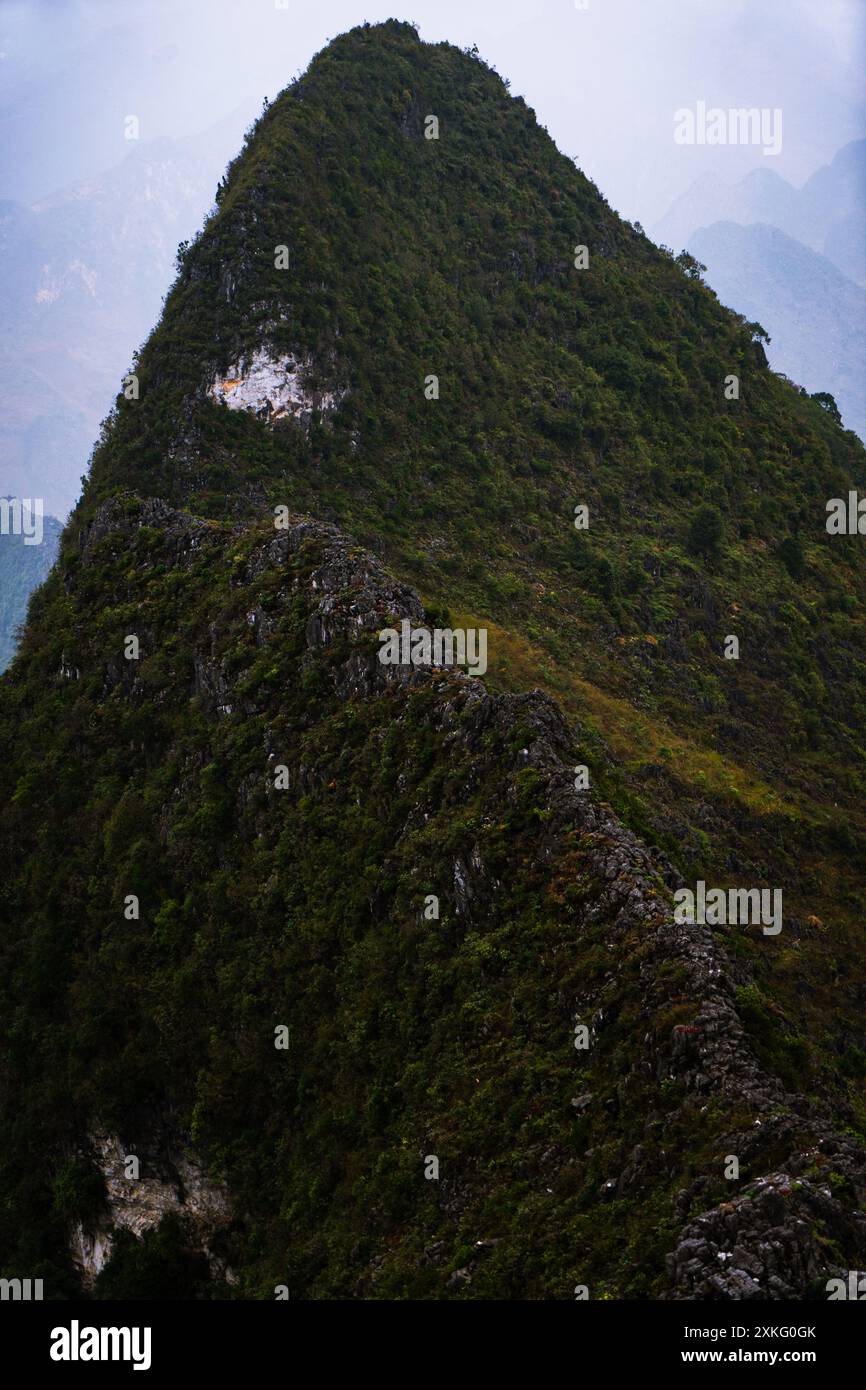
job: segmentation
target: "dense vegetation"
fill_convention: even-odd
[[[607,920],[581,907],[597,890],[579,844],[557,870],[541,853],[547,815],[528,768],[520,798],[502,803],[507,745],[454,746],[437,723],[434,685],[405,696],[345,697],[326,676],[343,651],[304,657],[309,610],[284,579],[249,566],[276,503],[339,525],[420,591],[430,617],[489,626],[492,690],[548,690],[575,724],[595,790],[690,880],[784,887],[786,922],[779,940],[728,932],[743,1022],[761,1064],[789,1085],[828,1097],[853,1133],[866,1127],[866,982],[862,946],[865,749],[862,644],[866,570],[860,537],[828,537],[824,502],[866,482],[863,446],[826,409],[768,370],[756,326],[722,308],[688,257],[676,260],[618,217],[478,56],[420,43],[412,27],[391,23],[338,38],[261,117],[223,183],[202,237],[182,252],[162,320],[135,363],[141,398],[117,400],[55,572],[34,602],[22,652],[0,690],[4,761],[3,1134],[3,1261],[43,1263],[62,1287],[65,1235],[93,1198],[75,1143],[94,1115],[127,1133],[168,1111],[227,1179],[243,1214],[231,1260],[248,1295],[288,1282],[308,1295],[450,1296],[441,1272],[465,1266],[476,1240],[496,1239],[473,1296],[561,1296],[584,1274],[603,1295],[654,1295],[662,1288],[675,1193],[746,1116],[714,1103],[693,1107],[655,1072],[617,1099],[616,1076],[640,1077],[640,1037],[690,1022],[680,980],[661,981],[658,1022],[637,986],[641,952],[621,956],[613,1015],[586,1118],[569,1112],[575,1061],[561,1045],[575,996],[605,974]],[[335,414],[274,424],[214,404],[204,388],[262,341],[315,363],[318,385],[341,396]],[[448,899],[447,868],[476,847],[505,896],[477,907],[478,919],[419,936],[420,884]],[[621,1203],[600,1203],[598,1187],[667,1111],[676,1164]],[[467,1157],[458,1206],[444,1210],[417,1177],[419,1158],[437,1139]],[[194,565],[138,500],[157,497],[201,518]],[[302,786],[276,808],[266,794],[262,752],[291,748]],[[305,1049],[275,1073],[273,1022],[291,1022]],[[135,1284],[138,1252],[124,1244],[108,1289]],[[173,1288],[181,1266],[169,1232],[151,1244]],[[221,715],[202,666],[243,699]],[[125,633],[139,633],[145,655],[132,678],[121,653]],[[80,549],[79,537],[115,498],[121,511]],[[273,616],[268,643],[258,645],[247,611]],[[126,893],[148,904],[141,923],[122,919]],[[551,1186],[540,1174],[547,1153],[563,1161]],[[729,633],[740,637],[739,660],[723,657]],[[289,270],[275,269],[275,246],[289,246]],[[589,529],[574,528],[577,505],[589,505]],[[429,113],[439,116],[439,140],[423,136]]]

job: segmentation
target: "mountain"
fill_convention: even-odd
[[[707,267],[707,279],[722,300],[768,328],[772,340],[766,351],[771,365],[813,393],[828,390],[836,400],[846,426],[866,438],[866,403],[863,386],[866,375],[866,291],[843,275],[831,262],[773,227],[758,225],[743,227],[727,221],[698,230],[688,243],[688,251]]]
[[[820,250],[847,275],[862,285],[866,285],[866,255],[862,234],[866,220],[866,139],[850,143],[837,153],[831,164],[816,171],[801,189],[803,240],[815,249]]]
[[[848,143],[829,164],[816,171],[799,190],[771,170],[753,170],[740,182],[731,186],[706,173],[672,205],[667,214],[652,228],[655,239],[676,249],[686,246],[700,228],[721,222],[769,224],[831,260],[844,275],[866,287],[866,277],[862,233],[866,216],[866,139]]]
[[[827,534],[826,501],[865,485],[864,447],[825,409],[768,368],[757,325],[721,305],[688,256],[675,259],[621,219],[475,52],[421,43],[413,27],[392,21],[343,34],[261,116],[218,188],[214,213],[182,257],[160,322],[137,358],[138,398],[117,397],[52,575],[34,597],[18,656],[0,683],[3,896],[0,965],[0,1262],[4,1275],[42,1277],[52,1297],[222,1298],[568,1299],[808,1299],[866,1260],[866,1089],[862,645],[866,566],[859,537]],[[432,630],[485,640],[477,676],[424,654]],[[731,893],[732,921],[689,919],[705,885]],[[394,661],[396,635],[412,635],[415,664]],[[764,889],[774,912],[741,918]]]
[[[744,179],[733,185],[725,183],[712,174],[705,173],[673,203],[663,218],[651,228],[654,239],[678,250],[687,245],[698,229],[721,221],[742,224],[761,223],[789,229],[798,223],[798,189],[772,170],[762,168],[751,171]]]
[[[866,141],[855,141],[843,148],[829,165],[818,170],[799,191],[771,170],[755,170],[733,187],[705,174],[675,203],[653,232],[662,243],[685,248],[708,268],[707,280],[723,301],[764,326],[772,339],[767,354],[772,365],[812,392],[830,392],[839,403],[845,423],[863,436],[866,424],[863,390],[863,313],[866,273],[863,249],[866,239]]]
[[[6,402],[0,433],[6,489],[18,494],[43,496],[47,509],[65,515],[74,503],[101,420],[107,414],[134,352],[158,319],[165,288],[171,279],[178,243],[195,234],[212,202],[214,188],[242,122],[236,114],[200,136],[178,141],[158,140],[134,147],[125,161],[98,179],[76,184],[30,207],[10,201],[0,202],[0,301],[7,330],[0,352],[0,377]]]
[[[56,558],[62,527],[55,517],[44,517],[42,525],[42,536],[39,544],[26,544],[24,535],[0,532],[0,672],[4,671],[13,659],[16,643],[16,631],[24,621],[30,595],[46,578]]]

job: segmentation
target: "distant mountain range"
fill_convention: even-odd
[[[773,172],[758,168],[736,185],[725,185],[709,174],[698,180],[651,230],[656,240],[677,250],[685,248],[707,267],[707,281],[725,303],[761,323],[772,339],[766,354],[771,365],[811,392],[827,391],[837,400],[845,425],[866,438],[866,345],[866,139],[846,145],[829,164],[815,172],[800,190]]]
[[[46,511],[64,515],[75,502],[100,422],[109,410],[132,355],[159,316],[162,299],[171,280],[178,243],[196,233],[212,201],[217,180],[240,141],[244,118],[237,112],[203,134],[182,141],[160,140],[133,147],[127,159],[98,179],[79,183],[31,206],[0,200],[0,311],[7,329],[0,347],[0,384],[5,406],[0,427],[0,455],[4,462],[0,490],[14,495],[43,496]]]
[[[848,278],[866,286],[866,139],[848,143],[829,164],[816,171],[800,190],[772,171],[757,168],[735,185],[727,185],[711,174],[704,175],[673,203],[666,215],[650,229],[652,237],[678,251],[687,245],[698,229],[721,220],[741,224],[768,223],[832,261]]]
[[[733,307],[766,328],[773,340],[767,347],[767,357],[774,369],[782,372],[811,393],[828,390],[836,400],[846,426],[866,438],[866,290],[847,277],[825,256],[818,254],[775,227],[762,224],[741,226],[731,222],[718,222],[695,233],[688,243],[688,251],[707,267],[706,278],[726,306]]]
[[[16,644],[16,631],[25,619],[29,595],[47,577],[56,557],[62,526],[55,517],[44,517],[42,543],[35,545],[26,544],[22,535],[0,534],[0,673],[6,669],[14,656]]]

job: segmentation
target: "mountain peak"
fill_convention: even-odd
[[[53,1297],[79,1289],[75,1258],[100,1297],[139,1297],[166,1277],[187,1296],[338,1298],[570,1298],[577,1284],[597,1298],[805,1298],[840,1269],[863,1268],[863,950],[866,830],[861,649],[866,560],[856,538],[828,534],[825,504],[866,484],[866,454],[823,393],[815,399],[768,369],[761,325],[719,303],[692,257],[667,254],[621,218],[473,52],[421,43],[411,26],[391,22],[341,35],[261,116],[226,173],[201,236],[182,248],[160,322],[130,366],[52,575],[34,599],[17,659],[0,684],[0,852],[6,869],[0,979],[0,1232],[10,1268],[43,1268]],[[134,1185],[116,1170],[133,1137],[151,1166]],[[721,1268],[718,1244],[732,1230],[743,1268]]]

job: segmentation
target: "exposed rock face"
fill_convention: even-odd
[[[95,1280],[107,1263],[111,1254],[112,1240],[110,1231],[105,1229],[87,1230],[80,1224],[73,1229],[70,1239],[70,1252],[73,1264],[78,1272],[83,1290],[90,1290]]]
[[[670,1297],[679,1299],[796,1300],[811,1292],[812,1297],[826,1298],[828,1279],[839,1278],[847,1284],[850,1269],[828,1261],[828,1244],[841,1241],[847,1249],[866,1254],[866,1214],[840,1204],[827,1181],[813,1175],[832,1168],[832,1181],[850,1185],[860,1203],[866,1202],[866,1179],[862,1155],[852,1145],[825,1138],[816,1149],[795,1154],[784,1172],[775,1172],[748,1185],[747,1191],[707,1212],[687,1225],[668,1261],[673,1287]]]
[[[231,1282],[231,1272],[210,1247],[214,1236],[228,1225],[231,1215],[228,1193],[208,1179],[195,1155],[188,1150],[167,1154],[150,1142],[144,1152],[132,1155],[117,1136],[95,1128],[89,1137],[90,1155],[104,1176],[107,1196],[107,1208],[102,1221],[89,1231],[80,1225],[72,1232],[71,1253],[84,1287],[89,1289],[111,1256],[114,1232],[125,1229],[140,1239],[147,1231],[157,1228],[166,1215],[174,1212],[182,1219],[192,1241],[208,1259],[213,1271]],[[126,1176],[129,1157],[138,1159],[139,1177]]]
[[[244,410],[267,422],[288,418],[306,422],[315,410],[323,414],[331,413],[339,403],[339,392],[316,390],[307,384],[314,365],[307,360],[289,355],[277,356],[267,347],[258,347],[249,355],[230,365],[224,378],[218,377],[208,389],[209,397],[233,410]]]

